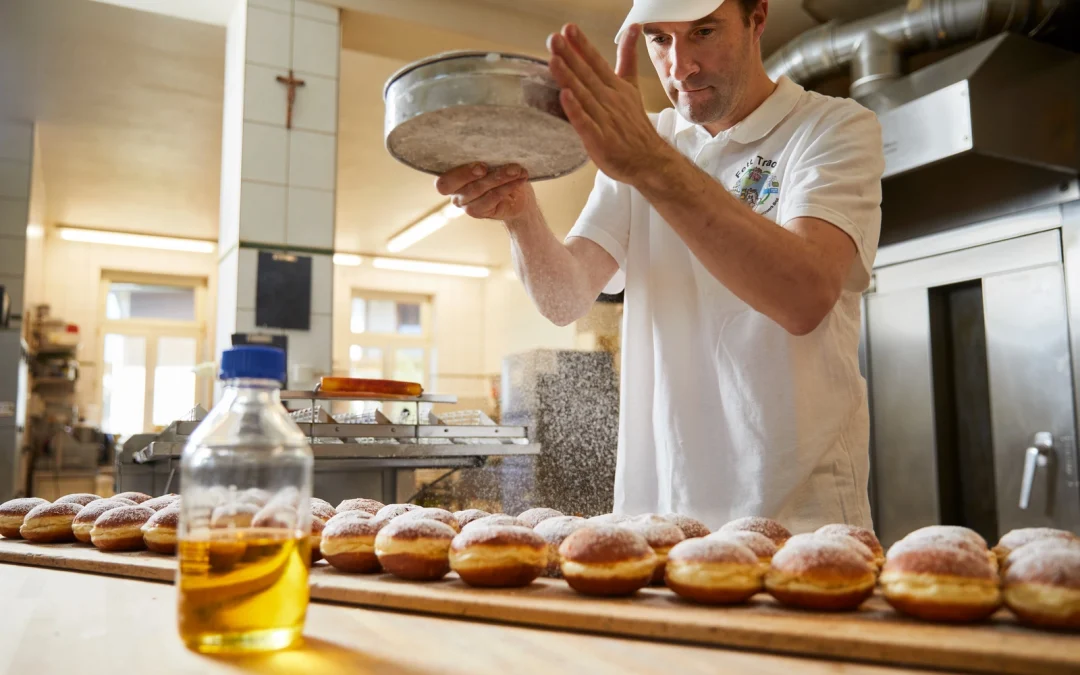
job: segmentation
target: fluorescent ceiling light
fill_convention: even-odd
[[[423,218],[394,236],[387,242],[387,249],[393,253],[401,252],[442,228],[452,220],[463,214],[464,210],[451,203],[448,203],[440,209]]]
[[[360,266],[364,259],[359,255],[344,253],[335,253],[333,256],[333,263],[337,265],[346,266]]]
[[[107,231],[64,227],[59,229],[60,237],[67,241],[175,251],[202,253],[213,253],[216,249],[216,244],[210,241],[146,235]]]
[[[39,224],[28,224],[26,230],[26,235],[28,239],[39,239],[43,237],[44,233],[44,227]]]
[[[372,265],[378,269],[411,272],[480,278],[487,278],[490,274],[490,269],[482,266],[465,265],[393,258],[375,258]]]

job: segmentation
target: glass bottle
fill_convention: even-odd
[[[305,437],[281,404],[279,389],[286,373],[284,352],[271,347],[241,346],[223,352],[220,375],[225,385],[224,396],[191,435],[181,458],[181,516],[178,538],[179,573],[177,586],[180,635],[190,649],[222,653],[275,650],[293,645],[302,633],[309,598],[308,583],[311,517],[309,504],[313,478],[313,455]]]

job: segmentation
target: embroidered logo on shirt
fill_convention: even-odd
[[[773,175],[777,166],[777,162],[773,160],[768,160],[760,156],[755,156],[747,161],[745,165],[735,173],[735,186],[730,190],[733,195],[761,214],[767,214],[777,205],[780,189],[779,179]]]

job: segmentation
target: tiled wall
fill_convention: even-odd
[[[0,285],[4,286],[12,301],[12,315],[23,313],[23,306],[26,236],[30,205],[30,192],[33,156],[33,124],[12,120],[0,120]]]
[[[303,0],[244,0],[229,24],[226,51],[226,84],[223,135],[222,210],[219,271],[220,289],[217,345],[219,351],[227,346],[230,333],[261,330],[254,325],[257,246],[313,249],[313,275],[311,331],[264,331],[289,335],[290,364],[305,364],[327,374],[331,368],[331,307],[333,280],[332,254],[334,230],[340,25],[338,9]],[[306,83],[297,89],[291,129],[286,129],[287,87],[276,80],[290,71]]]

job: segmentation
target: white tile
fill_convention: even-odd
[[[0,198],[28,199],[30,187],[31,165],[28,161],[21,161],[0,159]]]
[[[237,308],[237,281],[239,253],[239,249],[233,249],[218,261],[217,298],[218,316],[220,321],[225,320],[234,315]]]
[[[310,329],[306,331],[287,330],[282,332],[288,336],[288,360],[290,367],[294,365],[304,365],[309,366],[322,373],[329,374],[331,363],[332,324],[331,315],[327,314],[311,314]]]
[[[31,161],[33,152],[33,124],[9,121],[2,121],[0,125],[0,158],[17,160],[27,162]]]
[[[258,257],[259,250],[250,248],[243,248],[239,252],[237,279],[237,310],[256,310],[256,296]]]
[[[334,136],[317,133],[294,130],[289,133],[289,153],[288,182],[291,187],[301,187],[334,190],[336,182],[336,160],[335,156],[336,140]]]
[[[246,242],[257,242],[273,244],[284,244],[286,240],[286,201],[287,187],[242,181],[240,211],[240,240]]]
[[[333,268],[332,257],[328,255],[312,255],[312,289],[311,310],[312,314],[331,314],[333,307],[332,297],[333,293]]]
[[[0,198],[0,236],[23,237],[25,236],[29,215],[29,201],[24,194],[21,199],[10,199]]]
[[[273,11],[254,7],[248,9],[247,20],[246,47],[246,61],[273,67],[289,69],[291,47],[290,32],[291,16]]]
[[[288,192],[288,199],[286,233],[286,244],[317,248],[332,248],[334,239],[334,193],[330,191],[289,187]]]
[[[292,0],[248,0],[250,7],[260,7],[280,12],[291,13],[292,11]]]
[[[332,23],[339,23],[339,11],[336,7],[332,7],[307,0],[295,0],[294,8],[293,12],[295,16],[300,16]]]
[[[22,276],[25,271],[25,263],[26,241],[25,237],[6,237],[0,236],[0,275],[11,275]]]
[[[0,286],[4,286],[5,290],[9,296],[11,301],[11,307],[10,312],[12,316],[23,314],[24,298],[24,278],[20,275],[16,276],[0,275]]]
[[[294,17],[293,25],[292,67],[297,71],[337,78],[338,74],[339,46],[339,26],[300,17]]]
[[[286,183],[288,174],[287,169],[288,136],[285,128],[253,123],[244,123],[241,175],[243,179],[282,184]]]
[[[298,76],[306,84],[298,89],[293,114],[293,128],[311,130],[332,133],[336,132],[338,102],[337,89],[338,80],[311,75]]]
[[[235,332],[240,333],[244,333],[265,332],[258,329],[255,325],[255,309],[246,310],[248,309],[240,310],[238,309],[236,313],[236,325]],[[264,331],[267,332],[274,332],[272,331]]]
[[[245,70],[244,103],[244,120],[277,125],[284,127],[286,122],[287,100],[287,87],[276,80],[276,76],[288,74],[283,70],[247,63]]]

